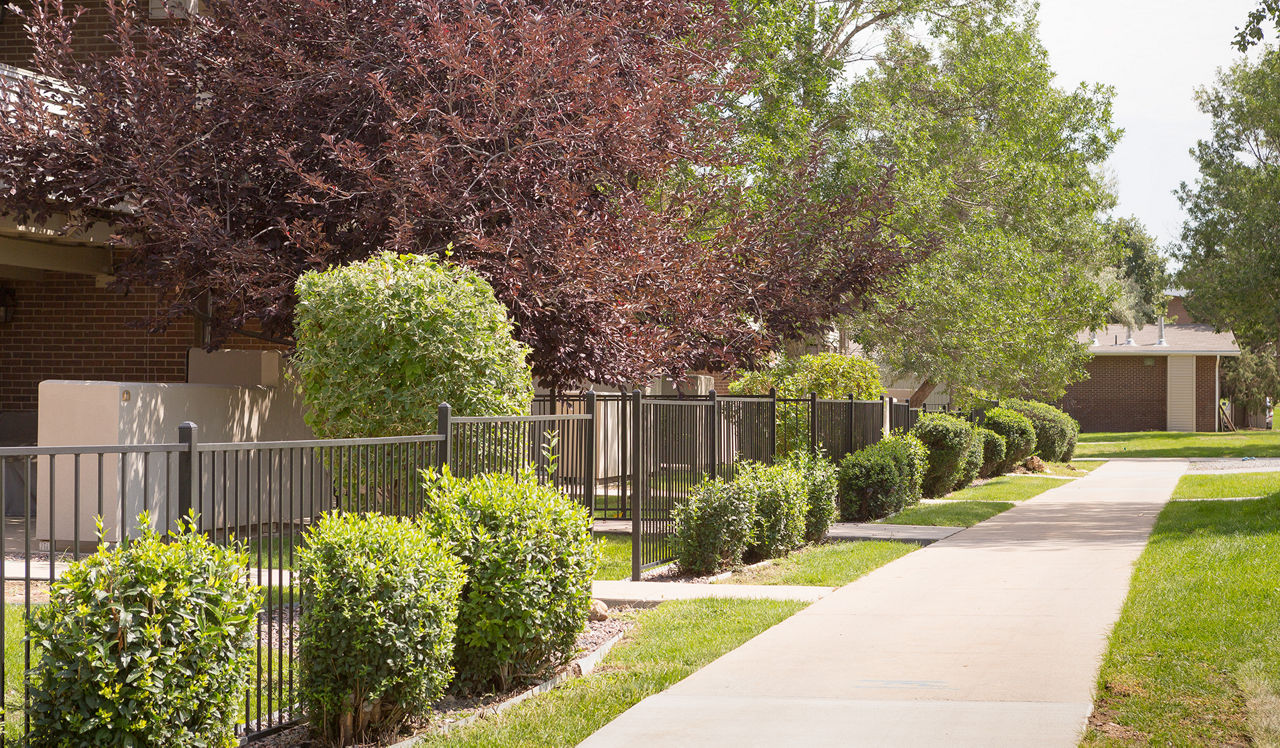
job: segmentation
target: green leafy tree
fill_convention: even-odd
[[[1280,371],[1274,346],[1269,344],[1259,349],[1242,347],[1240,357],[1227,357],[1223,363],[1222,396],[1243,407],[1250,413],[1264,412],[1268,405],[1280,401]]]
[[[1135,217],[1109,219],[1104,225],[1118,258],[1112,275],[1121,292],[1116,296],[1108,317],[1111,322],[1139,327],[1156,322],[1164,310],[1167,299],[1165,292],[1169,282],[1166,260],[1157,247],[1155,240]]]
[[[1249,13],[1246,23],[1238,32],[1234,42],[1237,49],[1243,52],[1264,39],[1264,27],[1269,21],[1280,30],[1280,0],[1261,0],[1258,7]]]
[[[1195,318],[1234,332],[1241,342],[1259,351],[1280,339],[1280,83],[1280,50],[1265,47],[1255,59],[1242,61],[1221,72],[1215,85],[1197,91],[1198,106],[1212,118],[1212,137],[1199,142],[1192,152],[1199,165],[1199,177],[1193,185],[1183,184],[1178,195],[1188,215],[1175,256],[1182,264],[1176,280],[1188,290],[1187,308]]]

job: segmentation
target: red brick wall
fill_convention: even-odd
[[[164,334],[153,334],[130,324],[142,322],[157,306],[154,293],[132,293],[126,296],[97,286],[93,277],[48,272],[42,281],[0,280],[0,285],[15,289],[16,300],[13,322],[0,325],[0,411],[35,411],[38,383],[47,379],[66,379],[161,382],[186,382],[186,353],[195,341],[194,324],[189,320],[175,321]]]
[[[103,37],[110,25],[105,0],[78,0],[78,2],[66,2],[66,8],[69,13],[74,5],[83,6],[86,10],[77,23],[73,46],[79,56],[110,50],[110,45]],[[0,63],[21,67],[28,67],[31,51],[21,19],[10,12],[0,26]],[[149,0],[141,0],[138,7],[144,12],[149,13]],[[29,7],[29,0],[17,0],[10,3],[22,7]]]
[[[1083,431],[1124,431],[1165,430],[1167,423],[1167,361],[1166,357],[1120,356],[1096,356],[1086,365],[1089,378],[1068,387],[1059,406],[1079,421]],[[1152,360],[1151,365],[1143,365],[1146,359]]]
[[[1217,356],[1198,356],[1196,360],[1196,430],[1202,432],[1209,432],[1216,431],[1217,392],[1216,388],[1217,374]]]
[[[1189,324],[1194,322],[1190,314],[1188,313],[1183,300],[1181,297],[1170,297],[1168,301],[1166,315],[1171,324]]]

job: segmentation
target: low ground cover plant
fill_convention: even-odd
[[[1002,403],[1004,407],[1024,415],[1032,422],[1036,435],[1035,455],[1048,462],[1062,462],[1071,460],[1074,454],[1079,433],[1079,424],[1070,416],[1056,407],[1041,402],[1021,400],[1012,400]]]
[[[739,484],[723,479],[707,479],[694,488],[687,501],[677,505],[673,513],[674,526],[672,537],[676,559],[681,569],[697,575],[706,575],[741,564],[747,550],[751,546],[755,524],[755,510],[751,499]]]
[[[923,443],[928,450],[928,461],[922,484],[923,495],[927,497],[940,496],[950,492],[965,475],[967,464],[972,462],[974,435],[972,425],[959,418],[944,413],[925,413],[910,432]]]
[[[459,597],[465,577],[463,568],[445,544],[431,537],[411,520],[372,513],[336,513],[323,516],[307,533],[305,544],[298,550],[303,606],[299,632],[300,662],[299,695],[314,731],[330,741],[344,746],[389,734],[408,717],[422,716],[439,699],[453,674],[452,661]]]
[[[838,472],[838,488],[840,517],[842,521],[866,521],[885,517],[919,501],[922,493],[922,483],[928,460],[928,450],[921,441],[911,434],[890,436],[849,455],[841,461]]]
[[[236,746],[235,727],[248,674],[260,597],[259,589],[247,586],[242,572],[248,562],[242,545],[216,546],[196,530],[195,518],[182,522],[178,532],[163,538],[153,530],[146,513],[138,521],[145,529],[141,537],[73,563],[65,574],[51,585],[49,605],[32,608],[29,631],[33,655],[28,685],[31,698],[29,743],[34,746],[113,745]]]
[[[997,471],[999,473],[1007,472],[1020,464],[1036,450],[1036,430],[1031,420],[1020,413],[1006,408],[995,408],[986,412],[983,426],[1006,439],[1005,456]]]
[[[540,483],[533,475],[482,474],[466,480],[453,476],[446,470],[425,475],[429,505],[421,521],[430,534],[449,543],[467,570],[459,607],[457,638],[454,655],[456,691],[480,693],[531,682],[568,660],[587,619],[593,577],[598,564],[597,547],[591,536],[591,518],[587,510],[554,487]]]

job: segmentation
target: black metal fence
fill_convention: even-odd
[[[535,400],[531,416],[457,417],[445,404],[439,409],[437,434],[400,437],[267,442],[203,443],[196,425],[185,423],[176,442],[166,444],[0,448],[5,478],[0,480],[0,506],[6,507],[0,554],[4,557],[6,606],[0,629],[7,656],[21,656],[21,673],[0,660],[0,708],[5,742],[19,744],[27,733],[25,674],[33,654],[22,633],[33,606],[45,603],[50,585],[72,560],[140,534],[139,516],[145,511],[158,531],[175,530],[178,520],[195,510],[201,530],[216,542],[246,541],[250,552],[245,578],[265,589],[256,642],[255,670],[245,694],[239,734],[251,741],[298,722],[295,633],[301,604],[293,577],[297,550],[307,527],[325,511],[379,512],[408,516],[421,512],[426,497],[420,471],[447,465],[456,476],[528,472],[582,502],[597,520],[625,520],[632,542],[632,577],[674,559],[670,542],[674,510],[706,476],[732,477],[744,461],[768,462],[795,449],[819,450],[835,460],[879,439],[887,428],[909,428],[920,412],[894,402],[746,396],[670,397],[590,393]]]

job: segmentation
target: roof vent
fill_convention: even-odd
[[[1133,336],[1133,330],[1132,326],[1126,326],[1126,339],[1125,346],[1131,346],[1136,345]]]
[[[1161,315],[1158,324],[1158,339],[1156,345],[1161,346],[1167,346],[1167,343],[1165,333],[1165,320],[1163,315]]]

